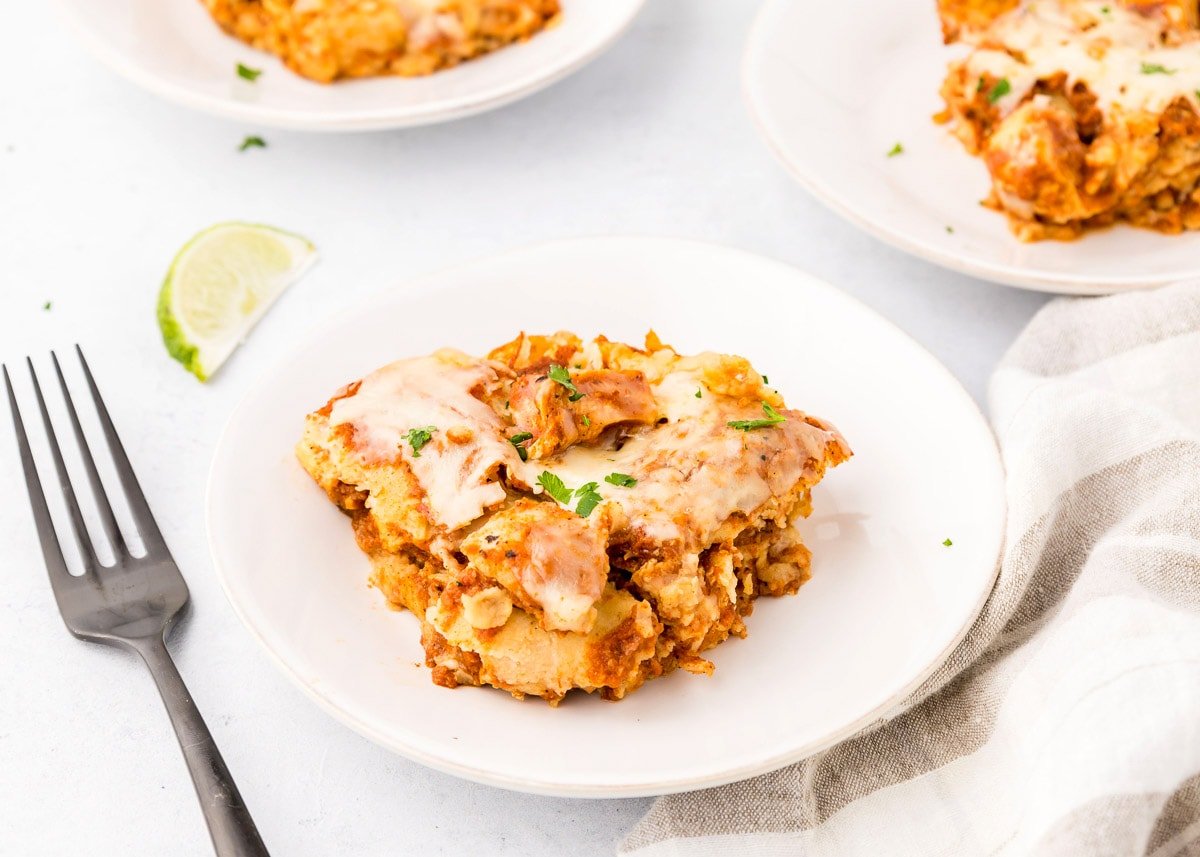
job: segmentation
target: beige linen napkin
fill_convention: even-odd
[[[1039,313],[1003,360],[990,385],[990,408],[1008,473],[1008,549],[995,590],[968,637],[939,672],[894,713],[862,734],[792,767],[742,783],[659,799],[620,847],[622,855],[870,855],[1043,855],[1091,857],[1200,855],[1200,283],[1183,285],[1101,299],[1058,299]]]

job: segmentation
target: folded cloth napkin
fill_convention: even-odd
[[[1097,299],[1061,299],[1046,305],[1007,354],[990,383],[990,406],[1007,470],[1009,515],[1006,554],[994,591],[965,641],[934,677],[880,723],[839,745],[779,772],[724,787],[661,798],[621,845],[621,854],[652,855],[920,855],[1041,855],[1102,857],[1200,855],[1200,283]]]

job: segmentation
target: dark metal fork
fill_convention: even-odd
[[[3,372],[31,506],[52,589],[67,628],[77,638],[116,646],[136,652],[150,669],[169,714],[196,789],[217,856],[222,857],[268,857],[268,852],[231,776],[166,647],[165,635],[189,597],[188,588],[158,529],[81,350],[75,347],[119,481],[147,553],[134,557],[123,538],[97,470],[56,355],[50,354],[103,530],[115,558],[111,566],[102,565],[87,531],[32,362],[27,361],[53,462],[83,566],[82,575],[71,574],[57,537],[6,366]]]

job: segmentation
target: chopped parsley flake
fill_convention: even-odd
[[[987,93],[987,99],[990,104],[994,104],[1003,97],[1011,92],[1012,89],[1011,84],[1007,78],[1002,78],[995,83]]]
[[[904,147],[900,142],[896,142],[892,148],[887,152],[887,157],[891,158],[899,155],[904,152]]]
[[[1106,16],[1111,14],[1111,6],[1105,5],[1100,7],[1100,12]]]
[[[605,477],[605,482],[617,486],[631,488],[635,486],[638,480],[626,474],[614,472]]]
[[[979,76],[977,83],[976,92],[982,92],[986,86],[986,82],[984,76]]]
[[[243,152],[250,148],[256,147],[261,148],[265,148],[267,145],[263,138],[258,136],[246,136],[238,148],[238,152]]]
[[[427,427],[410,429],[406,435],[406,439],[411,446],[413,451],[413,458],[420,457],[420,451],[432,438],[432,433],[438,430],[435,426],[425,426]]]
[[[584,414],[581,418],[582,425],[586,428],[591,426],[591,421],[588,415]]]
[[[529,432],[521,432],[509,438],[509,442],[515,447],[522,461],[528,461],[528,453],[524,445],[525,443],[533,438],[533,434]]]
[[[584,496],[579,502],[576,509],[576,513],[581,517],[588,517],[593,510],[604,499],[597,493],[593,492]]]
[[[763,384],[769,384],[769,380],[767,375],[763,373],[762,378],[762,380]]]
[[[539,476],[537,480],[538,484],[541,485],[547,494],[560,503],[568,505],[572,499],[573,491],[565,485],[559,477],[550,471],[543,471]]]
[[[46,301],[42,306],[43,311],[50,311],[52,308],[52,301]]]
[[[728,421],[727,425],[736,429],[743,431],[748,431],[759,428],[769,427],[786,421],[786,418],[775,410],[769,403],[763,402],[762,407],[766,417],[761,419]]]
[[[584,394],[579,392],[572,380],[568,371],[563,367],[556,364],[552,364],[549,369],[548,376],[551,380],[561,385],[569,391],[568,401],[575,402],[582,398]]]
[[[943,542],[942,544],[947,547],[953,546],[953,542],[950,538],[946,538]]]
[[[581,517],[588,517],[593,510],[603,499],[597,490],[599,484],[595,482],[589,482],[575,490],[575,496],[580,499],[575,512]]]
[[[236,68],[237,74],[240,78],[254,83],[261,74],[263,70],[250,67],[238,61]]]
[[[575,511],[581,517],[587,517],[604,498],[598,493],[598,483],[593,481],[585,484],[574,491],[565,485],[559,477],[549,471],[543,471],[537,481],[552,498],[564,505],[569,506],[573,498],[578,500]]]
[[[1176,73],[1177,69],[1170,69],[1160,64],[1143,62],[1140,67],[1141,73],[1145,75],[1154,74],[1161,74],[1172,75]]]
[[[695,397],[699,399],[702,398],[702,392],[701,388],[697,388],[696,392],[695,393]]]
[[[954,229],[951,225],[946,225],[945,230],[947,234],[954,234]]]

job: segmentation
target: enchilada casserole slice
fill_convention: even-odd
[[[971,52],[951,65],[942,90],[946,110],[940,115],[971,154],[980,156],[989,170],[993,188],[985,204],[1005,213],[1015,234],[1023,240],[1076,238],[1087,230],[1123,222],[1168,233],[1200,228],[1200,33],[1196,1],[1141,2],[1110,0],[941,0],[940,9],[946,38],[967,42]]]
[[[317,82],[329,82],[337,79],[387,75],[416,76],[428,74],[528,38],[550,25],[559,13],[559,0],[202,0],[211,15],[226,32],[259,49],[278,55],[290,69]]]
[[[552,336],[520,336],[480,359],[452,349],[392,363],[349,385],[308,417],[296,452],[305,469],[351,519],[358,544],[371,558],[374,584],[392,604],[409,610],[420,619],[426,660],[439,686],[487,685],[557,703],[574,687],[616,700],[653,678],[677,668],[707,674],[714,668],[703,654],[730,636],[744,636],[754,597],[795,593],[809,575],[809,554],[792,524],[811,510],[811,490],[827,470],[852,455],[841,435],[825,421],[787,407],[745,358],[712,353],[683,357],[650,334],[643,348],[561,332]]]

